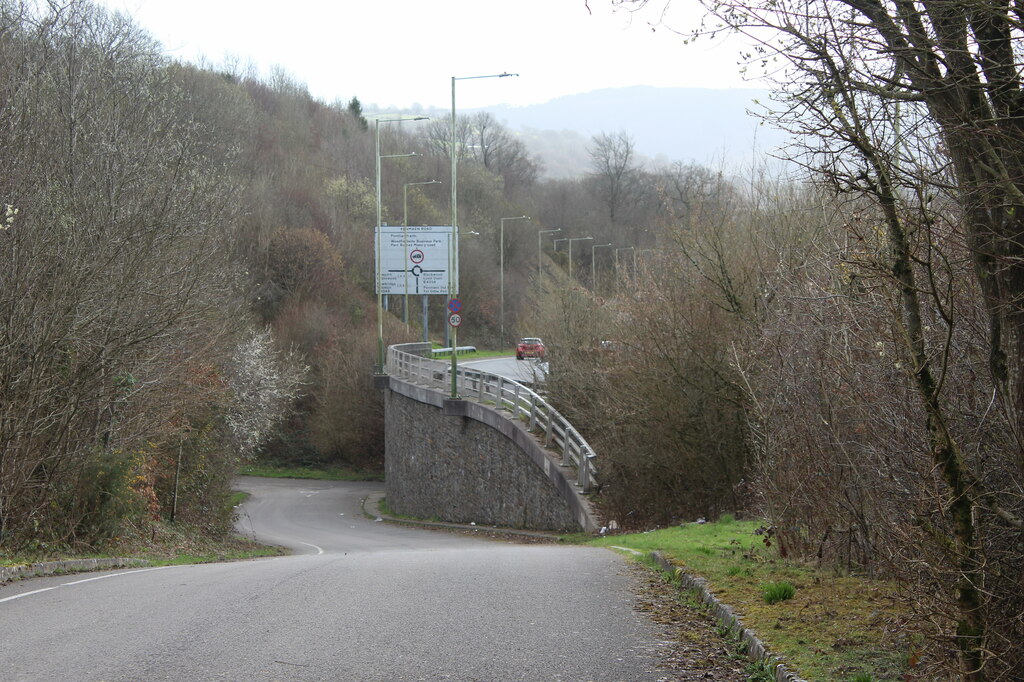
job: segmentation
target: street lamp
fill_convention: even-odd
[[[403,158],[421,156],[416,151],[410,153],[379,155],[378,160],[382,159],[397,158]],[[379,174],[378,176],[377,198],[378,210],[378,220],[380,216],[381,197],[379,181]],[[390,295],[383,296],[383,311],[389,311],[389,305]],[[407,247],[407,236],[406,231],[403,227],[403,244],[406,249],[406,253],[408,252]],[[404,279],[407,285],[407,276]]]
[[[560,238],[558,239],[554,239],[552,243],[553,245],[553,251],[557,253],[558,249],[558,244],[562,242],[568,242],[570,238]]]
[[[380,153],[380,123],[399,122],[405,120],[425,120],[429,117],[421,116],[398,116],[391,118],[375,118],[375,159],[376,181],[376,281],[377,297],[378,341],[377,363],[375,367],[375,374],[384,374],[385,361],[384,356],[383,325],[383,306],[381,268],[381,159],[399,156],[411,156],[416,154],[389,155],[383,158]]]
[[[584,237],[580,238],[568,238],[567,241],[569,242],[568,255],[568,273],[571,282],[572,279],[572,244],[574,241],[593,240],[593,237]]]
[[[403,184],[403,237],[405,253],[409,254],[407,227],[408,227],[407,192],[409,186],[437,184],[442,184],[440,180],[430,180]],[[404,278],[405,289],[403,307],[403,321],[408,328],[409,321],[408,272]],[[428,342],[427,320],[427,294],[422,295],[423,303],[423,337],[424,342]]]
[[[403,184],[403,225],[407,225],[407,188],[411,186],[437,184],[441,184],[441,181],[437,180],[429,180],[431,181],[426,181],[407,183]]]
[[[538,289],[541,293],[543,291],[542,286],[542,235],[547,234],[556,233],[561,231],[561,227],[557,229],[547,230],[540,230],[538,233]]]
[[[596,272],[596,249],[600,248],[613,247],[612,242],[607,244],[599,245],[594,245],[592,248],[592,285],[594,294],[598,295]]]
[[[456,81],[463,80],[517,76],[519,74],[504,72],[499,74],[465,77],[451,77],[451,132],[450,145],[451,167],[451,219],[452,239],[450,252],[448,306],[455,297],[457,285],[455,278],[455,273],[458,266],[458,233],[457,210],[457,163],[456,140]],[[458,396],[457,387],[457,333],[458,327],[452,327],[451,358],[451,398],[455,400]]]
[[[633,259],[635,264],[635,249],[634,245],[629,247],[623,247],[615,249],[615,266],[617,270],[619,266],[618,261],[618,255],[620,251],[629,250],[633,252]]]
[[[504,279],[503,275],[504,267],[504,222],[507,220],[533,220],[528,216],[523,215],[516,217],[505,217],[500,219],[500,346],[504,349]]]
[[[635,274],[636,258],[635,246],[616,248],[614,252],[615,258],[616,284],[618,288],[619,276],[619,251],[629,250],[632,251],[633,265],[633,270]]]

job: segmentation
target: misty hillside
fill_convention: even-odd
[[[626,131],[635,141],[637,153],[659,162],[692,161],[707,165],[743,166],[750,163],[755,154],[762,155],[783,144],[786,138],[783,133],[759,122],[747,112],[757,107],[756,100],[766,103],[769,91],[757,89],[733,89],[663,88],[636,86],[625,88],[606,89],[558,98],[543,104],[519,107],[505,105],[486,108],[502,123],[521,134],[530,151],[542,158],[548,177],[567,177],[586,172],[589,161],[586,148],[592,136],[604,132]]]

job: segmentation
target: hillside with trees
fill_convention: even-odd
[[[549,395],[600,454],[601,487],[595,499],[605,517],[634,530],[734,512],[757,519],[781,558],[896,579],[914,617],[906,626],[931,679],[1011,680],[1024,670],[1022,603],[1024,511],[1021,238],[1022,193],[1018,16],[1004,7],[939,0],[924,6],[853,1],[755,3],[707,1],[723,25],[768,36],[755,60],[779,57],[777,124],[795,135],[788,171],[645,161],[628,130],[599,132],[590,139],[587,174],[550,179],[522,141],[486,112],[458,117],[454,141],[447,118],[380,125],[383,223],[440,226],[448,221],[450,154],[459,156],[461,299],[468,314],[459,342],[492,348],[525,334],[544,337],[551,361]],[[91,547],[172,519],[224,533],[232,521],[224,501],[239,463],[253,461],[380,470],[383,459],[383,404],[371,385],[376,346],[373,246],[376,125],[358,102],[324,104],[284,73],[265,80],[229,68],[205,69],[174,62],[133,23],[81,1],[41,10],[15,0],[0,0],[0,264],[0,548]],[[383,326],[387,344],[423,338],[417,299],[404,325],[401,297],[391,297]],[[445,301],[434,296],[426,335],[442,340]],[[504,252],[504,306],[498,289],[500,252]]]

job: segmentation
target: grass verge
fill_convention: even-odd
[[[285,478],[352,481],[384,481],[384,472],[366,471],[359,471],[337,467],[319,468],[286,466],[268,465],[248,465],[240,468],[239,475],[275,478]]]
[[[144,531],[132,531],[115,538],[99,549],[80,552],[68,550],[14,554],[0,551],[0,565],[14,566],[68,559],[127,557],[145,560],[154,566],[230,561],[282,555],[289,553],[284,548],[264,545],[234,534],[212,537],[203,529],[189,524],[157,521]]]
[[[746,628],[752,629],[772,653],[783,658],[791,670],[808,680],[844,681],[857,679],[896,680],[907,672],[909,643],[904,634],[905,611],[897,603],[895,585],[883,581],[833,574],[777,557],[755,532],[759,523],[727,519],[720,523],[694,524],[643,533],[618,535],[589,540],[588,544],[610,547],[619,546],[645,553],[660,551],[689,573],[707,580],[709,589],[720,602],[731,606]],[[794,587],[793,597],[770,604],[765,600],[765,586],[787,582]]]

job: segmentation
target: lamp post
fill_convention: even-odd
[[[552,243],[553,245],[553,251],[557,253],[558,248],[558,244],[561,242],[565,242],[569,241],[569,238],[561,238],[557,239],[554,239]]]
[[[457,163],[458,157],[456,147],[456,81],[463,80],[517,76],[518,74],[504,72],[500,74],[464,77],[451,76],[451,134],[450,145],[451,167],[451,221],[452,237],[449,264],[449,281],[448,302],[449,308],[457,292],[457,283],[455,275],[458,264],[458,233],[457,210]],[[451,358],[451,399],[458,399],[457,382],[457,327],[452,327]]]
[[[398,156],[412,156],[416,154],[389,155],[388,157],[382,157],[380,153],[380,123],[398,122],[405,120],[424,120],[428,118],[423,116],[399,116],[392,118],[375,118],[375,159],[376,181],[376,282],[377,298],[378,344],[377,361],[375,368],[375,374],[383,374],[385,365],[384,354],[383,327],[383,305],[381,271],[381,159]]]
[[[593,240],[593,237],[584,237],[580,238],[568,238],[567,241],[569,242],[568,255],[568,266],[569,264],[568,272],[570,280],[572,279],[572,244],[574,241]]]
[[[419,156],[419,154],[415,152],[398,154],[379,155],[378,160],[382,159],[414,157]],[[379,181],[379,174],[378,176],[377,198],[378,216],[378,223],[380,217],[381,197]],[[389,308],[390,294],[383,297],[383,310],[388,312]],[[403,236],[404,246],[407,247],[407,236],[403,227]],[[407,281],[407,277],[403,279]]]
[[[408,255],[408,237],[407,230],[408,224],[407,195],[409,186],[440,184],[439,180],[403,183],[403,238],[405,251]],[[403,321],[408,329],[409,318],[408,273],[404,278],[405,289],[403,305]],[[427,321],[427,295],[423,294],[423,328],[424,342],[428,342]]]
[[[561,227],[557,229],[547,230],[538,230],[538,290],[542,292],[542,235],[547,234],[556,233],[561,231]]]
[[[607,244],[599,245],[594,245],[592,248],[592,285],[594,294],[598,295],[596,272],[596,250],[599,248],[613,247],[612,242]]]
[[[631,246],[627,247],[616,248],[614,254],[615,252],[615,266],[617,271],[619,266],[618,259],[618,255],[620,251],[629,250],[633,252],[633,259],[635,264],[635,247]]]
[[[500,347],[504,348],[504,280],[503,274],[504,270],[504,222],[507,220],[533,220],[528,216],[523,215],[516,217],[505,217],[500,219],[500,315]]]
[[[623,251],[633,251],[633,271],[637,272],[637,252],[636,247],[624,247],[621,249],[615,249],[615,291],[618,292],[618,282],[623,278],[618,270],[618,252]]]

